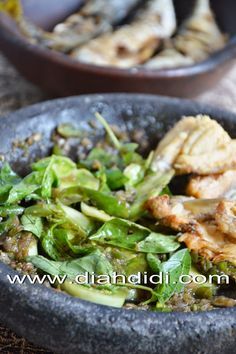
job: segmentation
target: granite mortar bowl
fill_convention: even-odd
[[[226,73],[233,65],[236,54],[236,23],[235,18],[236,4],[235,0],[211,0],[211,4],[221,28],[230,38],[229,43],[221,50],[213,54],[206,61],[187,67],[172,69],[166,69],[158,71],[141,69],[122,70],[110,67],[102,67],[80,63],[65,55],[48,50],[40,46],[29,44],[26,39],[21,36],[15,22],[0,14],[0,49],[6,56],[25,77],[51,94],[58,96],[67,96],[84,93],[109,92],[127,92],[152,93],[180,97],[193,97],[214,86]],[[49,0],[22,0],[26,16],[33,22],[46,29],[50,29],[55,25],[77,9],[83,0],[69,0],[65,1]],[[195,0],[174,0],[178,22],[181,23],[191,12]]]
[[[53,350],[56,352],[90,354],[121,354],[191,353],[224,354],[234,352],[236,343],[236,309],[221,309],[210,312],[188,313],[159,313],[120,309],[93,304],[50,289],[42,285],[31,285],[27,282],[22,285],[10,285],[7,275],[13,275],[17,272],[0,262],[0,322],[37,345]],[[50,138],[55,127],[62,122],[70,122],[86,131],[91,128],[88,122],[93,116],[94,112],[99,111],[109,122],[125,128],[130,131],[137,128],[144,129],[151,148],[155,146],[163,134],[177,121],[184,115],[208,114],[220,122],[232,136],[236,138],[236,114],[190,101],[147,95],[112,94],[108,95],[93,95],[54,100],[39,104],[20,110],[1,120],[0,141],[0,152],[19,174],[27,173],[30,162],[49,154],[52,146]],[[24,140],[36,132],[42,134],[42,140],[30,147],[28,156],[19,149],[12,149],[12,143],[16,140]],[[103,134],[102,129],[97,132],[97,138]]]

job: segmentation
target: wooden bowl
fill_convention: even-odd
[[[222,78],[233,64],[236,53],[236,23],[234,14],[236,13],[236,0],[212,0],[212,6],[222,30],[230,35],[230,41],[223,49],[215,53],[205,61],[185,68],[167,69],[158,71],[143,69],[130,70],[107,67],[100,67],[77,62],[68,56],[34,45],[29,44],[26,39],[21,36],[15,22],[6,16],[0,14],[0,48],[5,55],[23,76],[46,91],[57,96],[65,96],[85,93],[106,92],[127,92],[150,93],[182,97],[192,97],[205,91],[216,85],[220,78]],[[65,2],[54,0],[23,0],[26,15],[31,20],[46,29],[50,29],[57,22],[62,20],[78,8],[81,0],[69,0]],[[193,4],[193,0],[175,0],[176,12],[180,23],[191,11]]]

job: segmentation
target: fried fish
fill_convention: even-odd
[[[203,115],[199,115],[195,117],[185,117],[176,124],[165,136],[158,145],[153,157],[152,168],[154,171],[161,170],[167,170],[170,168],[174,168],[177,174],[187,174],[194,173],[200,175],[207,175],[211,174],[222,173],[230,169],[236,168],[236,140],[231,139],[228,134],[219,123],[207,116]]]
[[[140,0],[129,0],[125,1],[119,0],[109,0],[109,3],[105,0],[88,0],[78,13],[76,13],[68,17],[64,22],[57,25],[52,32],[45,32],[22,17],[19,21],[19,24],[22,31],[32,42],[41,44],[49,48],[59,51],[67,53],[92,39],[93,38],[103,33],[110,31],[113,25],[118,23],[128,16],[132,9],[139,4]]]
[[[225,197],[231,199],[235,193],[233,194],[236,188],[236,170],[229,170],[221,174],[216,174],[205,176],[195,176],[191,177],[187,186],[186,190],[186,194],[193,197],[206,199],[215,198]]]
[[[197,62],[204,60],[212,53],[224,47],[228,38],[222,33],[217,24],[213,13],[211,9],[209,0],[197,0],[195,8],[190,18],[186,20],[182,26],[179,30],[177,35],[174,40],[174,45],[177,51],[190,58]]]
[[[184,66],[188,66],[194,64],[194,61],[190,58],[186,56],[185,56],[179,52],[174,48],[167,48],[163,50],[157,55],[147,62],[144,66],[149,69],[156,69],[154,70],[166,69],[175,68]]]
[[[236,244],[235,221],[236,203],[217,199],[202,200],[186,199],[186,197],[171,197],[167,195],[163,195],[149,200],[146,206],[153,216],[157,219],[160,224],[167,226],[181,233],[179,241],[185,243],[189,250],[193,251],[207,259],[216,263],[224,261],[230,262],[231,264],[236,265]]]
[[[113,66],[123,68],[129,68],[143,63],[151,57],[160,45],[161,39],[169,37],[173,34],[176,28],[176,21],[175,12],[172,0],[152,0],[154,1],[149,1],[145,10],[138,12],[132,23],[124,26],[114,31],[101,36],[93,40],[76,50],[72,54],[73,58],[83,62],[90,63],[102,66]]]

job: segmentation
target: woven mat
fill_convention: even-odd
[[[0,115],[4,115],[19,108],[50,98],[40,90],[24,80],[4,58],[0,54]],[[199,101],[220,106],[221,108],[225,108],[236,112],[236,64],[235,66],[220,83],[210,92],[204,94],[196,98]],[[10,331],[0,326],[0,353],[9,354],[17,353],[21,354],[50,353],[42,349],[38,349],[23,339],[18,337]]]

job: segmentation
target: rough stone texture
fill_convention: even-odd
[[[4,115],[7,113],[33,103],[41,101],[48,97],[39,90],[39,89],[32,85],[21,77],[11,65],[0,54],[0,115]]]
[[[50,98],[48,96],[24,80],[6,61],[1,55],[0,58],[0,115],[4,115],[9,112],[24,106]],[[204,94],[200,97],[196,98],[200,101],[210,103],[220,107],[228,109],[236,112],[235,95],[234,93],[236,88],[236,67],[225,78],[213,91]],[[0,353],[23,353],[21,354],[29,353],[49,353],[48,351],[44,351],[41,349],[37,349],[23,339],[16,336],[10,331],[0,326]],[[184,326],[184,322],[176,321],[177,328]],[[235,330],[235,323],[234,327],[229,325],[229,332]],[[145,336],[144,329],[140,328],[141,334]],[[95,349],[94,347],[94,352],[99,353],[99,346]],[[101,319],[101,324],[106,321]],[[113,320],[111,316],[111,324]],[[133,333],[136,329],[132,329]],[[206,351],[203,350],[202,353]]]

